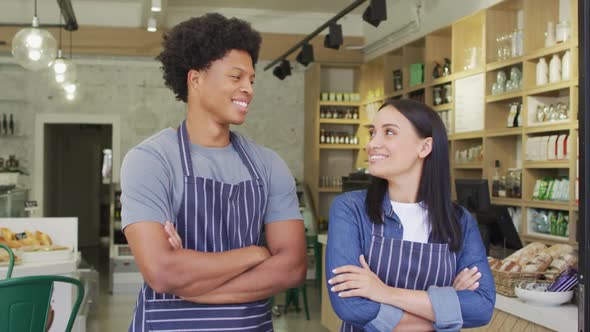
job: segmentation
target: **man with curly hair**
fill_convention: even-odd
[[[122,209],[124,232],[145,282],[139,294],[130,331],[154,331],[171,330],[194,331],[273,331],[268,297],[303,282],[306,270],[305,235],[292,175],[284,162],[277,154],[230,130],[230,125],[243,124],[253,96],[254,70],[262,38],[249,24],[236,18],[228,19],[218,14],[208,14],[179,23],[164,38],[164,49],[157,58],[162,64],[165,83],[187,107],[186,118],[177,129],[166,128],[127,152],[121,169]]]

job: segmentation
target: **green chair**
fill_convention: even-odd
[[[46,275],[11,278],[14,262],[14,256],[12,250],[1,243],[0,248],[8,251],[10,258],[6,279],[0,281],[0,331],[13,332],[45,332],[46,328],[54,282],[60,282],[74,284],[77,288],[77,297],[71,312],[65,332],[70,332],[73,326],[75,319],[84,296],[84,289],[82,284],[79,280],[69,277]]]

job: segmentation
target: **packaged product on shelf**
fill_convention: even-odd
[[[539,187],[538,198],[540,200],[545,200],[547,195],[547,191],[549,183],[548,179],[546,178],[542,178],[544,179],[541,179]]]
[[[546,233],[546,234],[550,233],[550,227],[548,218],[545,212],[543,211],[538,211],[534,210],[532,216],[533,225],[533,229],[535,232],[542,233]]]
[[[515,122],[517,116],[518,110],[518,104],[516,103],[511,103],[510,105],[510,109],[509,114],[507,120],[507,127],[516,127]]]
[[[565,146],[564,144],[567,138],[567,134],[563,134],[559,136],[556,144],[557,148],[557,154],[556,158],[559,159],[565,159]]]
[[[567,213],[565,212],[559,212],[557,216],[557,222],[556,235],[562,236],[566,236],[568,227],[568,222]]]
[[[551,211],[548,212],[548,217],[550,228],[550,234],[553,235],[557,235],[558,231],[557,218],[556,212],[551,210]]]
[[[532,199],[539,199],[539,190],[541,187],[541,180],[539,179],[538,178],[535,182],[535,187],[533,187],[533,195]]]
[[[557,158],[557,153],[556,148],[557,150],[557,144],[558,135],[551,135],[548,140],[547,151],[547,160],[553,160]]]
[[[550,178],[548,181],[547,191],[545,196],[545,200],[552,200],[555,193],[556,183],[559,180],[553,179],[555,178]]]

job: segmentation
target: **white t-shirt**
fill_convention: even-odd
[[[399,218],[403,226],[403,240],[422,243],[428,243],[428,240],[431,228],[428,216],[428,210],[421,206],[420,203],[402,203],[391,201],[393,210]]]

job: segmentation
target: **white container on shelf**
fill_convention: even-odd
[[[564,54],[562,58],[561,63],[562,68],[561,69],[562,75],[562,79],[565,80],[570,80],[571,70],[571,51],[567,50]]]
[[[561,79],[561,68],[562,66],[561,61],[557,54],[553,54],[552,58],[549,65],[549,82],[551,83],[555,83],[560,81]]]
[[[547,29],[545,33],[545,47],[551,47],[555,45],[555,31],[554,24],[552,21],[548,21],[547,24]]]
[[[540,57],[539,61],[536,66],[536,85],[542,85],[547,84],[548,80],[548,65],[545,59]]]

